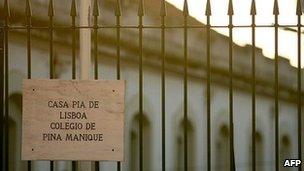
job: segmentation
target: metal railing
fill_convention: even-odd
[[[228,12],[229,20],[229,25],[211,25],[211,20],[210,16],[212,15],[210,0],[207,0],[205,15],[207,20],[206,25],[189,25],[188,20],[189,16],[187,0],[184,1],[183,17],[184,21],[182,26],[166,26],[166,4],[165,0],[160,0],[160,9],[161,25],[155,26],[148,26],[143,24],[144,10],[144,5],[143,0],[139,0],[138,13],[138,25],[121,25],[121,11],[120,0],[117,0],[115,10],[116,24],[112,26],[102,26],[98,24],[99,13],[98,0],[94,0],[93,7],[93,26],[76,26],[76,20],[77,16],[76,1],[72,0],[70,13],[71,21],[71,26],[54,26],[54,15],[53,0],[49,0],[48,17],[49,26],[32,26],[32,22],[31,0],[26,0],[26,11],[25,9],[26,22],[26,26],[10,26],[10,17],[9,0],[4,0],[4,24],[0,28],[4,39],[0,47],[1,56],[3,52],[4,59],[0,59],[1,73],[0,88],[2,92],[0,101],[1,103],[1,138],[0,142],[1,148],[4,153],[0,155],[1,169],[8,170],[9,154],[9,143],[8,138],[9,120],[9,80],[8,75],[9,67],[8,63],[9,57],[9,35],[11,30],[18,29],[22,29],[26,30],[27,39],[27,76],[30,80],[32,74],[31,65],[31,32],[35,29],[46,29],[49,33],[49,55],[50,63],[49,67],[50,79],[55,78],[54,69],[54,30],[59,29],[72,30],[72,79],[76,79],[76,56],[77,32],[79,29],[88,28],[93,30],[93,37],[94,79],[99,79],[98,70],[98,30],[104,28],[111,28],[116,29],[116,54],[117,58],[116,69],[116,75],[117,79],[121,79],[121,55],[120,51],[121,29],[130,28],[137,29],[139,36],[138,58],[139,62],[138,71],[139,83],[139,170],[143,171],[144,166],[143,155],[143,97],[144,93],[143,88],[143,29],[160,29],[161,39],[160,44],[161,54],[161,136],[162,170],[166,170],[166,138],[165,134],[166,106],[165,85],[166,79],[165,74],[166,44],[165,46],[166,34],[166,29],[177,28],[183,30],[183,45],[184,67],[183,65],[184,76],[183,83],[184,119],[187,120],[188,112],[188,28],[205,28],[207,60],[206,59],[207,85],[207,92],[206,94],[207,104],[207,170],[210,171],[212,162],[211,157],[211,118],[211,62],[212,58],[211,49],[211,28],[229,28],[229,107],[230,151],[230,170],[236,170],[234,151],[234,128],[233,123],[234,117],[233,98],[234,94],[233,89],[233,28],[251,28],[252,32],[251,75],[252,79],[251,86],[251,90],[252,138],[252,170],[256,170],[256,138],[255,134],[256,128],[256,54],[256,28],[261,27],[273,28],[275,37],[275,60],[274,67],[275,73],[274,77],[275,81],[274,85],[275,123],[275,170],[279,170],[280,166],[279,159],[279,93],[280,89],[279,84],[278,41],[278,29],[288,27],[297,27],[298,62],[297,79],[297,87],[298,95],[297,99],[298,125],[298,159],[302,159],[301,155],[302,151],[301,130],[302,130],[301,117],[302,92],[301,87],[301,29],[303,26],[301,22],[302,9],[300,0],[298,0],[296,9],[297,21],[297,25],[279,25],[278,20],[279,12],[278,1],[274,0],[274,6],[273,13],[275,21],[274,25],[256,25],[255,19],[256,13],[256,9],[255,0],[252,0],[251,11],[251,25],[233,25],[233,19],[234,13],[232,0],[229,0]],[[184,170],[188,171],[188,161],[187,122],[185,122],[184,131]],[[117,171],[121,170],[121,163],[117,161]],[[76,160],[72,164],[72,170],[76,170]],[[50,169],[54,171],[54,163],[50,162]],[[99,163],[95,162],[95,170],[99,170]],[[31,170],[31,160],[28,163],[28,170]]]

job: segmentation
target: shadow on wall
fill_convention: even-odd
[[[194,128],[193,123],[189,120],[181,119],[178,123],[177,130],[175,138],[175,153],[176,153],[174,161],[175,161],[174,166],[175,166],[173,170],[180,171],[184,170],[184,136],[183,132],[186,125],[187,125],[187,129],[188,153],[188,170],[190,171],[195,170],[195,141]],[[134,115],[131,123],[132,127],[130,131],[130,139],[131,141],[129,149],[130,149],[129,158],[129,166],[130,166],[129,170],[132,171],[138,170],[139,160],[139,134],[138,130],[140,117],[139,113]],[[143,145],[144,143],[143,149],[144,153],[143,154],[144,170],[151,170],[151,166],[150,163],[152,151],[151,146],[152,139],[151,134],[151,124],[145,113],[143,116]]]
[[[264,147],[264,143],[263,136],[260,131],[256,131],[255,134],[256,151],[256,169],[260,171],[265,171],[265,165],[264,150],[265,152]],[[250,150],[249,154],[251,154],[251,147]]]
[[[130,135],[130,145],[129,150],[130,148],[129,159],[129,170],[139,170],[138,165],[139,167],[139,130],[138,132],[140,118],[140,114],[136,113],[133,118],[131,122],[132,128],[131,126]],[[148,118],[145,113],[142,115],[143,131],[143,154],[144,170],[148,170],[152,167],[150,167],[151,153],[151,143],[151,127],[150,122]]]
[[[287,159],[293,159],[297,157],[292,157],[291,152],[291,143],[290,136],[286,134],[285,134],[281,136],[280,143],[280,159],[282,166],[286,158]],[[291,170],[290,168],[286,167],[281,167],[281,170],[283,171],[287,171]]]
[[[22,97],[21,93],[14,93],[9,96],[10,111],[9,116],[9,170],[26,170],[27,165],[25,161],[21,161],[20,151],[21,141],[21,117],[22,101]]]
[[[179,171],[183,171],[184,169],[184,130],[187,125],[187,142],[188,166],[188,170],[190,171],[195,170],[195,150],[196,152],[195,145],[195,139],[194,131],[195,133],[194,127],[192,121],[183,118],[179,121],[178,126],[177,133],[175,143],[176,141],[176,148],[175,152],[176,152],[175,158],[176,157],[174,161],[175,161],[174,166],[175,166],[174,170]]]
[[[230,136],[228,124],[224,123],[225,124],[221,124],[218,129],[218,136],[216,142],[216,154],[217,163],[215,167],[215,170],[228,171],[230,167],[230,162],[229,157],[230,159],[229,152],[230,148],[229,147],[229,136]]]

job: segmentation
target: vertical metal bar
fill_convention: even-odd
[[[297,106],[298,114],[298,159],[301,160],[302,158],[302,117],[301,115],[302,111],[302,90],[301,86],[302,86],[301,80],[302,82],[301,75],[302,77],[301,72],[301,18],[302,12],[301,1],[299,0],[297,2],[297,12],[296,10],[297,18],[297,39],[298,57],[298,65],[297,72],[298,92],[298,102]],[[302,169],[302,165],[301,164],[298,168],[299,171],[303,170]]]
[[[117,79],[120,80],[121,75],[120,71],[121,67],[120,46],[120,38],[121,40],[120,31],[121,26],[120,23],[121,11],[120,0],[117,0],[115,11],[116,21],[116,50],[117,60],[117,64],[116,68],[117,70],[116,75],[117,73]]]
[[[72,28],[73,26],[72,37],[73,37],[72,40],[72,79],[76,79],[76,29],[75,27],[77,26],[73,25]],[[77,170],[77,161],[72,161],[72,170],[75,171]],[[75,24],[75,20],[73,23]]]
[[[72,79],[76,79],[76,35],[76,18],[77,14],[76,5],[76,1],[74,0],[72,0],[70,15],[71,17],[72,23],[71,27],[72,31]],[[72,161],[72,171],[76,171],[77,169],[77,163],[76,161]]]
[[[206,10],[205,14],[207,18],[206,37],[206,42],[207,62],[207,170],[210,171],[211,171],[211,101],[211,92],[210,94],[211,86],[211,38],[210,34],[211,28],[210,20],[211,12],[210,0],[207,0],[206,9]]]
[[[9,89],[8,77],[9,73],[9,63],[8,58],[9,55],[8,50],[9,52],[8,46],[9,26],[9,11],[8,2],[7,0],[5,1],[6,11],[7,9],[6,13],[4,27],[4,72],[5,76],[4,74],[4,132],[5,130],[4,137],[4,160],[5,158],[4,166],[4,170],[8,171],[9,169],[9,124],[9,111],[8,107],[9,107],[8,101],[9,99],[8,95]]]
[[[76,32],[76,18],[77,14],[76,9],[76,4],[75,0],[73,0],[72,3],[71,11],[72,25],[72,79],[76,79],[76,35],[77,37]]]
[[[139,20],[139,109],[140,113],[139,132],[139,136],[140,156],[139,154],[140,160],[140,170],[142,171],[143,169],[143,65],[143,39],[143,31],[142,18],[140,15]]]
[[[28,64],[27,69],[28,69],[27,74],[27,78],[30,79],[31,79],[31,19],[32,13],[31,8],[31,4],[30,0],[27,0],[26,3],[26,22],[27,38],[27,66]],[[28,170],[30,171],[31,169],[31,161],[28,161]]]
[[[278,36],[278,26],[275,26],[275,61],[275,156],[276,170],[280,169],[279,168],[279,126],[277,125],[279,125],[278,121],[279,123],[278,99],[278,51],[278,42],[277,44]]]
[[[299,15],[298,20],[298,40],[298,159],[301,160],[302,156],[302,135],[301,137],[302,129],[302,119],[301,114],[302,108],[301,110],[302,97],[301,78],[301,26],[300,21],[301,23],[301,18]],[[299,167],[299,171],[301,170],[302,166],[301,164]]]
[[[252,89],[252,143],[251,141],[252,145],[252,171],[255,171],[256,169],[256,139],[255,135],[256,129],[256,70],[255,72],[256,66],[256,60],[255,62],[256,51],[255,32],[256,26],[255,21],[256,9],[255,0],[252,1],[251,9],[252,23],[251,27],[252,33],[252,74],[252,85],[251,83]]]
[[[3,145],[4,131],[3,133],[4,127],[4,121],[3,123],[4,115],[4,76],[5,72],[4,71],[4,34],[4,28],[0,30],[0,66],[1,70],[0,75],[0,92],[1,90],[0,97],[0,134],[0,149],[2,152],[0,155],[0,170],[4,170],[3,165],[4,156],[3,155],[4,150]],[[1,28],[4,24],[1,20],[0,23]]]
[[[165,51],[166,51],[165,42],[166,37],[165,36],[165,26],[166,8],[166,4],[165,0],[162,0],[161,9],[161,52],[162,61],[161,78],[161,123],[162,131],[161,129],[162,140],[161,138],[162,144],[162,171],[165,171],[166,169],[166,147],[165,142],[166,144],[165,133],[165,116],[166,110],[165,106],[166,102],[165,95],[166,94],[165,89],[165,61],[166,56]]]
[[[210,94],[210,89],[211,75],[210,58],[210,21],[210,16],[208,16],[207,19],[207,170],[210,171],[211,169],[211,111]]]
[[[120,47],[120,38],[121,40],[120,31],[121,26],[120,23],[121,11],[120,0],[117,0],[116,3],[115,13],[116,19],[116,49],[117,63],[116,70],[117,68],[116,74],[117,80],[120,80],[121,78],[121,64]],[[117,171],[121,171],[121,163],[119,160],[117,163]]]
[[[234,153],[234,133],[233,114],[233,39],[233,30],[232,32],[233,26],[230,26],[229,29],[229,67],[229,113],[230,131],[230,158],[231,164],[230,166],[231,170],[235,170]],[[231,17],[230,18],[231,20]]]
[[[94,33],[94,79],[98,80],[98,15],[99,17],[98,1],[96,0],[94,1],[94,5],[93,9],[94,8],[93,12],[94,22],[93,31],[94,29],[93,35]]]
[[[26,22],[27,38],[27,60],[28,68],[27,66],[28,71],[27,73],[28,79],[31,79],[31,26],[32,28],[31,23],[31,14],[32,16],[31,11],[30,0],[27,0],[26,13]]]
[[[229,61],[229,114],[230,138],[230,170],[233,171],[236,169],[235,166],[234,146],[234,132],[233,113],[233,13],[234,15],[232,0],[229,0],[229,6],[228,10],[229,20]]]
[[[54,69],[55,68],[54,64],[53,47],[53,17],[54,13],[53,8],[53,4],[52,0],[50,0],[49,3],[49,8],[48,12],[49,20],[49,42],[50,40],[49,44],[50,52],[49,56],[50,60],[50,72],[49,70],[50,74],[50,79],[54,79],[55,78]],[[50,170],[53,171],[54,169],[54,162],[52,161],[50,161]]]
[[[6,132],[7,126],[6,127],[8,110],[6,109],[8,105],[8,95],[7,97],[8,89],[8,59],[8,46],[9,26],[9,21],[10,15],[9,4],[8,0],[5,0],[4,3],[4,18],[4,27],[2,31],[3,31],[3,39],[1,41],[1,46],[2,44],[4,54],[2,55],[1,56],[1,66],[3,66],[1,76],[3,78],[1,81],[1,91],[3,92],[1,96],[1,143],[0,141],[1,146],[0,149],[3,150],[1,154],[1,164],[0,169],[7,170],[8,170],[7,164],[8,166],[8,159],[7,157],[8,153],[7,154],[8,149],[6,145],[6,140],[8,137]]]
[[[139,106],[140,116],[139,131],[139,135],[140,153],[140,170],[143,170],[143,31],[142,18],[140,15],[139,20]]]
[[[121,59],[120,54],[120,26],[121,28],[120,23],[120,16],[117,16],[116,19],[116,47],[117,63],[117,70],[116,72],[117,76],[116,76],[118,80],[120,80],[121,74],[120,72],[121,68],[120,69],[121,64],[120,57]]]
[[[53,47],[53,17],[54,13],[53,8],[53,4],[52,0],[50,0],[49,3],[48,15],[49,17],[49,35],[50,43],[49,41],[50,45],[49,43],[50,52],[49,56],[50,60],[50,65],[49,63],[50,67],[49,67],[50,69],[50,75],[50,79],[54,79],[55,78],[54,69],[55,66],[54,65]],[[54,162],[52,161],[50,161],[50,170],[53,171],[54,169]]]
[[[138,17],[138,21],[139,39],[139,82],[139,170],[142,171],[143,171],[143,17],[144,13],[143,0],[140,0],[139,2]]]
[[[188,5],[187,0],[185,0],[184,3],[184,7],[183,11],[184,15],[184,26],[183,24],[184,38],[183,36],[184,44],[183,48],[184,54],[184,91],[184,131],[184,170],[187,171],[188,169],[188,141],[187,137],[188,137],[187,133],[188,123],[188,14],[189,16]]]
[[[278,19],[279,11],[278,4],[277,0],[275,0],[274,3],[274,9],[273,13],[275,16],[275,22],[274,26],[275,30],[275,67],[274,65],[275,73],[275,170],[279,171],[280,168],[279,163],[279,100],[278,98],[279,94],[278,69],[278,62],[279,58],[278,53],[278,27],[279,27],[278,23]]]
[[[94,0],[93,11],[93,16],[94,24],[93,28],[94,40],[94,79],[97,80],[98,80],[98,48],[98,21],[99,11],[98,0]],[[95,161],[95,171],[99,171],[100,170],[99,165],[99,161]]]
[[[54,13],[53,4],[53,0],[50,0],[49,3],[49,8],[48,12],[49,20],[49,48],[50,52],[49,57],[50,62],[49,64],[50,72],[49,70],[50,75],[50,79],[56,78],[55,77],[55,73],[54,71],[55,67],[53,51],[54,51],[53,48],[53,26],[54,28],[53,19]]]
[[[4,38],[5,54],[5,84],[5,101],[4,99],[5,105],[5,115],[4,119],[5,125],[5,144],[4,142],[5,150],[5,170],[8,171],[9,169],[9,108],[8,110],[9,105],[8,103],[9,97],[8,93],[9,91],[8,74],[9,76],[8,53],[8,41],[9,27],[7,22],[5,22],[5,34]]]

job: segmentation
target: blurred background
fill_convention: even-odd
[[[229,128],[229,36],[228,0],[211,0],[212,15],[210,19],[212,27],[211,32],[211,42],[207,41],[206,32],[205,0],[189,0],[188,33],[187,57],[188,95],[187,109],[188,119],[184,118],[184,30],[184,0],[167,0],[166,4],[165,31],[165,133],[166,170],[175,171],[184,170],[184,129],[187,124],[188,170],[195,171],[207,170],[207,55],[206,46],[210,42],[211,50],[211,87],[210,91],[211,113],[211,170],[230,170],[230,140],[231,132]],[[256,129],[255,133],[256,149],[256,170],[263,171],[275,170],[275,69],[275,40],[273,6],[273,0],[256,0],[256,24],[262,26],[256,28],[256,48],[252,49],[251,30],[251,0],[234,0],[233,24],[247,27],[233,27],[233,82],[234,150],[236,170],[249,171],[252,167],[252,69],[252,50],[255,50],[256,68]],[[121,0],[121,37],[118,45],[117,40],[115,9],[118,1],[110,0],[98,0],[100,12],[98,19],[98,52],[99,79],[116,79],[117,63],[117,49],[119,45],[121,59],[121,79],[126,80],[125,151],[125,160],[121,165],[121,170],[132,171],[139,170],[139,123],[140,119],[139,106],[139,58],[138,0]],[[145,12],[143,19],[143,52],[143,171],[162,171],[162,102],[161,72],[162,66],[161,41],[161,1],[145,0],[144,5]],[[285,26],[278,29],[279,101],[279,153],[280,165],[286,159],[298,159],[298,94],[303,92],[298,92],[298,43],[297,26],[298,22],[296,13],[297,0],[279,0],[278,4],[280,8],[279,23]],[[25,12],[26,0],[9,0],[10,14],[9,25],[13,28],[9,30],[8,44],[9,106],[9,170],[23,171],[27,169],[28,162],[20,160],[21,136],[22,80],[27,78],[27,32],[25,28],[27,16]],[[49,8],[49,0],[31,0],[32,19],[31,40],[31,70],[32,78],[49,78],[50,53],[49,20],[48,12]],[[54,29],[53,48],[55,79],[72,79],[72,38],[70,9],[72,0],[54,0],[54,25],[61,28]],[[50,161],[33,161],[30,170],[50,170]],[[72,170],[71,161],[56,161],[53,168],[59,171]],[[4,40],[4,23],[5,19],[4,0],[0,0],[1,9],[1,44]],[[113,162],[99,162],[99,170],[116,170],[117,164]],[[90,170],[94,168],[87,163],[78,163],[78,170]],[[77,55],[77,65],[79,65],[79,38],[77,29],[76,49]],[[94,76],[93,57],[90,78]],[[0,56],[4,57],[4,47],[2,43]],[[76,25],[79,26],[79,16],[76,16]],[[281,168],[281,170],[298,170],[287,168]],[[79,10],[79,0],[75,2]],[[302,40],[300,48],[304,48]],[[301,26],[301,36],[304,30]],[[304,75],[301,68],[302,80]],[[303,59],[300,66],[304,66]],[[92,55],[95,52],[92,46]],[[92,34],[92,45],[94,37]]]

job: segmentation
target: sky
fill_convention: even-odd
[[[297,54],[297,33],[295,32],[280,28],[278,33],[279,37],[278,48],[279,55],[290,60],[290,64],[296,67],[298,65]],[[256,46],[262,49],[264,55],[269,58],[274,58],[274,28],[256,28]],[[280,14],[278,18],[279,24],[288,25],[297,25],[296,6],[296,0],[278,0]],[[256,20],[256,25],[272,25],[274,22],[273,8],[274,0],[256,0],[256,7],[257,11]],[[234,25],[250,25],[251,23],[250,9],[251,5],[251,0],[233,0],[234,11],[233,22]],[[227,16],[228,0],[211,0],[211,6],[212,10],[211,23],[213,25],[227,25],[229,21]],[[188,0],[189,14],[202,23],[206,23],[205,8],[206,0]],[[235,43],[241,46],[245,46],[247,44],[251,44],[251,28],[235,28],[233,38]],[[166,0],[181,10],[183,9],[184,0]],[[304,38],[302,38],[301,47],[302,52],[301,61],[301,67],[304,68],[304,59],[302,58],[304,55]],[[228,36],[228,29],[218,28],[214,28],[214,30],[224,35]],[[302,15],[301,19],[303,25],[304,18]],[[304,35],[304,30],[302,27],[302,31]],[[290,29],[298,29],[295,27]]]

